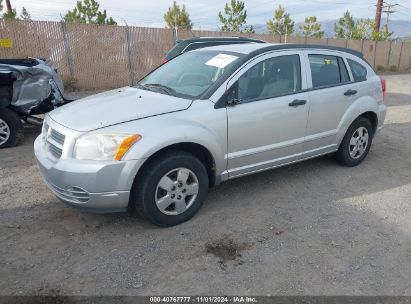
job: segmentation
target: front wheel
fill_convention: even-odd
[[[24,134],[24,129],[21,121],[19,116],[14,112],[6,108],[2,108],[0,111],[0,148],[11,147],[18,145],[23,140]]]
[[[201,207],[208,190],[208,175],[206,169],[201,161],[191,154],[183,151],[172,151],[164,154],[149,161],[144,167],[134,183],[131,195],[131,203],[135,208],[139,214],[147,218],[154,224],[165,227],[176,225],[190,219]]]
[[[360,117],[351,124],[346,133],[336,154],[337,160],[342,164],[349,167],[355,166],[361,163],[367,155],[370,149],[372,143],[373,135],[373,130],[370,121],[365,118]]]

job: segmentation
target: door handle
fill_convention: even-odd
[[[358,92],[356,90],[352,90],[351,89],[347,90],[344,94],[345,96],[349,96],[354,95]]]
[[[295,107],[303,105],[305,105],[307,101],[306,100],[302,100],[296,99],[294,100],[290,103],[289,104],[290,107]]]

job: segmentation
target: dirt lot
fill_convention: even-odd
[[[331,157],[325,157],[231,181],[212,189],[202,209],[191,221],[172,228],[162,229],[126,214],[99,215],[83,213],[66,207],[56,199],[43,183],[36,167],[32,147],[35,136],[40,132],[40,128],[27,128],[27,136],[24,145],[0,151],[0,295],[62,294],[67,295],[236,294],[273,295],[411,295],[411,75],[387,76],[389,92],[387,99],[389,110],[385,128],[376,138],[368,157],[362,165],[354,168],[345,168],[336,164]]]

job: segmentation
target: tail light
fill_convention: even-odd
[[[382,91],[384,98],[386,94],[386,80],[382,77],[380,76]]]
[[[168,59],[167,58],[163,58],[161,61],[162,65],[163,64],[168,62]]]

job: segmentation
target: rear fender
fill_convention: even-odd
[[[343,116],[339,124],[338,128],[337,141],[337,145],[339,146],[347,131],[350,125],[361,115],[366,112],[374,112],[377,116],[378,120],[380,119],[379,114],[379,108],[378,104],[372,97],[368,96],[364,96],[359,98],[353,103],[351,105],[347,110]]]

